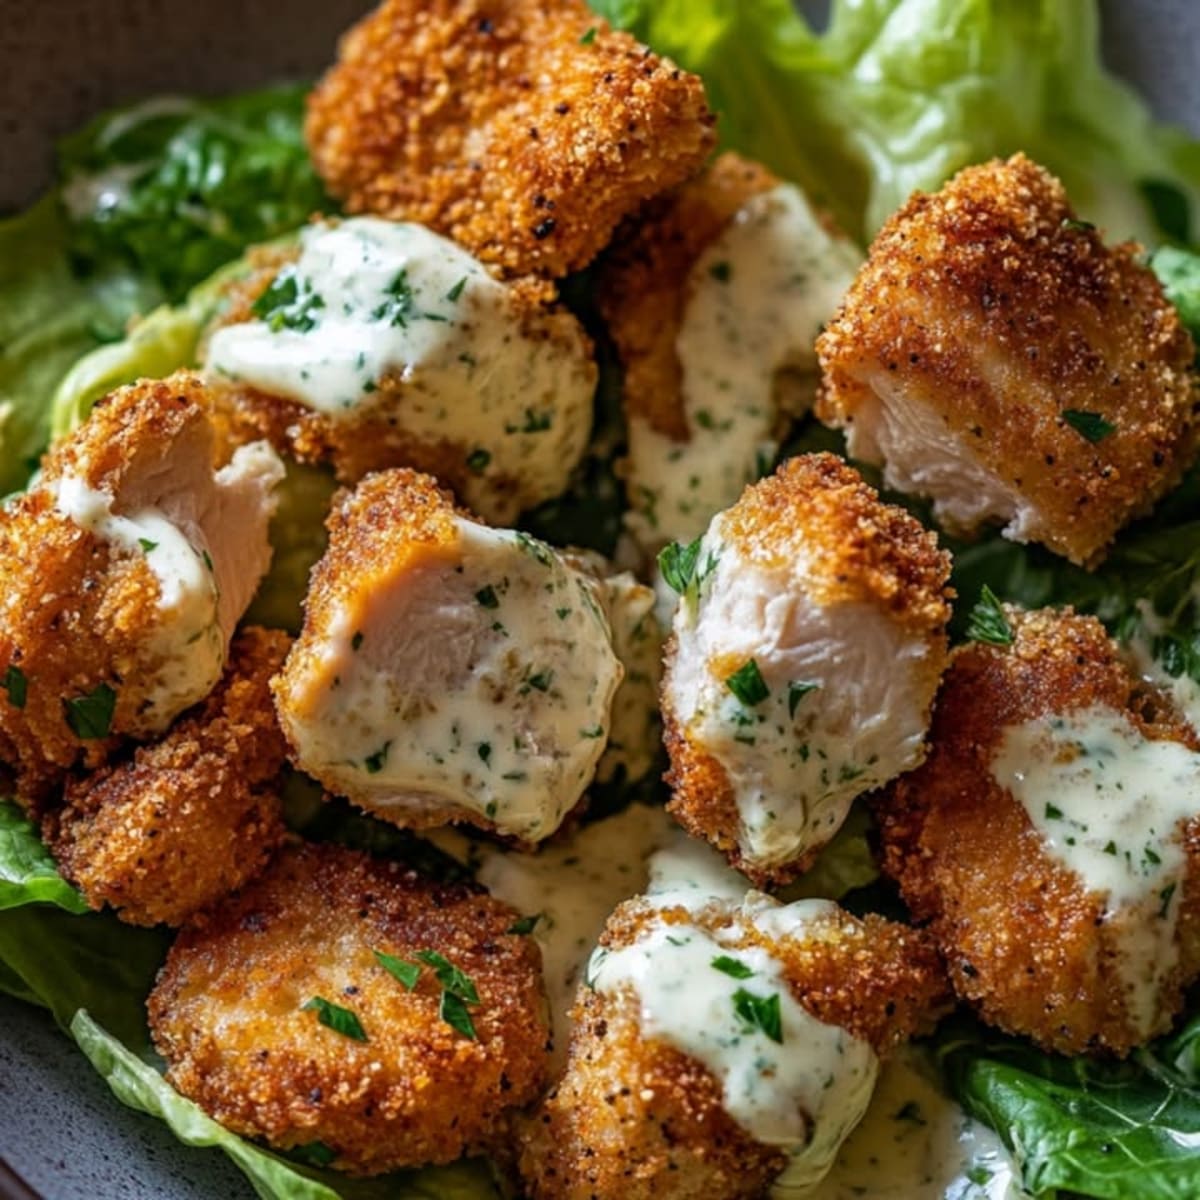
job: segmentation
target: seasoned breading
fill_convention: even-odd
[[[830,454],[795,457],[745,493],[739,502],[713,522],[700,545],[692,585],[677,609],[662,690],[672,796],[668,808],[690,833],[706,838],[757,883],[786,881],[805,869],[841,824],[853,798],[917,764],[923,755],[928,715],[946,657],[949,557],[911,515],[881,502],[855,471]]]
[[[1028,614],[1006,609],[1015,640],[1010,648],[971,643],[955,651],[936,704],[928,760],[917,770],[897,780],[874,804],[880,822],[884,871],[897,881],[916,920],[928,923],[947,962],[955,989],[989,1021],[1066,1055],[1104,1050],[1123,1055],[1150,1034],[1136,1032],[1121,976],[1122,921],[1106,915],[1106,900],[1051,851],[1020,802],[994,778],[994,758],[1007,729],[1031,720],[1101,706],[1125,717],[1146,737],[1200,748],[1195,732],[1163,700],[1128,671],[1098,620],[1048,609]],[[1164,1032],[1182,1004],[1182,987],[1200,971],[1200,814],[1183,827],[1189,873],[1175,925],[1179,959],[1160,988],[1152,1031]],[[1161,925],[1165,910],[1156,896],[1149,921]],[[1044,804],[1064,803],[1060,795],[1047,795]]]
[[[562,554],[521,532],[487,527],[460,511],[431,478],[406,469],[373,474],[336,499],[328,521],[329,547],[313,571],[303,628],[274,687],[277,709],[297,765],[335,792],[398,826],[420,828],[464,821],[532,844],[550,836],[583,796],[607,741],[613,696],[623,677],[598,581],[572,567]]]
[[[500,1128],[506,1109],[532,1101],[544,1077],[548,1039],[539,952],[532,938],[508,932],[519,914],[472,886],[435,884],[400,866],[326,844],[286,848],[256,881],[180,932],[147,1004],[155,1045],[167,1061],[169,1081],[226,1127],[283,1149],[320,1142],[335,1153],[334,1167],[357,1174],[375,1174],[405,1166],[444,1162],[485,1149]],[[465,1003],[474,1039],[442,1019],[443,985],[422,955],[439,955],[468,978],[479,1000]],[[350,1011],[361,1027],[363,1041],[326,1026],[309,1004],[315,997]],[[421,971],[411,989],[383,966],[381,953]]]
[[[642,1029],[641,1001],[632,989],[604,992],[580,988],[569,1063],[564,1076],[521,1129],[518,1169],[533,1200],[664,1200],[718,1196],[728,1200],[761,1197],[790,1162],[785,1150],[759,1142],[728,1113],[720,1079],[701,1062]],[[721,933],[721,944],[735,960],[750,947],[762,947],[779,962],[792,995],[812,1016],[867,1042],[882,1057],[908,1037],[927,1030],[945,1009],[948,991],[936,954],[921,934],[873,916],[861,922],[834,907],[793,935],[765,932],[727,906],[711,905],[698,914],[674,907],[656,910],[640,899],[620,906],[600,942],[609,951],[632,945],[662,921],[684,939],[695,925]],[[805,1044],[787,1045],[779,1053],[807,1054]]]
[[[338,61],[310,96],[306,132],[314,162],[328,187],[350,210],[427,224],[508,273],[557,277],[587,265],[604,246],[619,221],[645,200],[685,180],[699,168],[714,144],[713,122],[700,80],[610,27],[580,0],[388,0],[344,36]]]
[[[226,466],[214,472],[218,447],[204,410],[208,392],[197,376],[182,372],[164,381],[144,381],[119,390],[97,405],[87,423],[47,455],[39,482],[0,513],[0,675],[20,682],[0,694],[0,757],[16,774],[19,799],[38,806],[72,766],[96,767],[112,753],[121,734],[147,738],[162,732],[179,712],[202,699],[219,677],[229,639],[270,559],[266,528],[273,505],[271,491],[283,470],[266,445],[244,446]]]
[[[938,519],[949,528],[969,531],[992,519],[1004,522],[1006,537],[1039,542],[1079,564],[1100,559],[1117,531],[1174,486],[1196,454],[1196,396],[1190,371],[1195,347],[1133,243],[1106,248],[1097,230],[1077,220],[1059,181],[1022,155],[965,169],[935,195],[917,194],[884,226],[840,312],[817,343],[825,378],[817,415],[847,430],[849,453],[863,461],[882,462],[888,486],[932,497]]]
[[[223,310],[202,343],[201,355],[224,421],[241,441],[259,436],[304,462],[330,462],[342,483],[352,484],[371,471],[406,465],[431,473],[489,521],[505,522],[564,491],[590,435],[597,372],[590,341],[576,318],[559,304],[554,284],[531,277],[500,283],[463,251],[427,230],[368,217],[310,225],[288,251],[270,247],[256,253],[254,269],[231,284]],[[273,317],[255,304],[298,287],[313,301],[302,317]]]
[[[246,883],[260,870],[285,833],[276,788],[286,749],[272,706],[268,681],[282,664],[289,645],[287,634],[248,627],[234,641],[224,677],[200,708],[179,720],[159,742],[137,749],[128,759],[67,783],[64,807],[53,811],[43,824],[43,835],[65,877],[81,888],[91,908],[113,907],[122,920],[139,925],[181,925],[188,917]]]

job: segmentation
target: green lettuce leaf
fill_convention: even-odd
[[[1108,73],[1100,61],[1097,4],[1089,0],[836,0],[825,34],[815,34],[784,0],[593,0],[596,10],[704,78],[727,145],[762,160],[827,205],[848,230],[866,240],[915,189],[932,189],[966,164],[1022,150],[1061,176],[1082,214],[1118,237],[1187,241],[1200,197],[1200,147],[1181,132],[1156,124],[1138,94]]]
[[[1200,342],[1200,256],[1182,248],[1168,245],[1159,248],[1150,260],[1150,264],[1160,281],[1169,300],[1175,305],[1182,321],[1192,333],[1193,338]]]
[[[126,263],[157,284],[172,302],[181,302],[189,290],[250,245],[267,241],[302,224],[315,212],[333,209],[312,167],[302,136],[305,87],[289,84],[210,101],[164,96],[102,115],[59,145],[59,162],[63,199],[70,218],[71,248],[85,264]]]
[[[1200,1193],[1200,1098],[1194,1075],[1185,1074],[1175,1065],[1180,1053],[1173,1039],[1158,1043],[1123,1063],[1047,1055],[1025,1043],[965,1022],[956,1022],[939,1034],[937,1052],[951,1092],[968,1113],[996,1130],[1015,1157],[1026,1189],[1037,1195],[1060,1190],[1102,1200],[1189,1200]],[[1196,1021],[1184,1031],[1194,1047]]]
[[[69,912],[80,913],[87,911],[87,906],[79,892],[61,877],[51,856],[42,843],[33,824],[15,803],[0,798],[0,911],[32,903],[51,903]]]

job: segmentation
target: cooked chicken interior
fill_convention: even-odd
[[[852,469],[830,454],[793,458],[713,521],[700,541],[677,552],[670,575],[681,589],[662,689],[673,796],[669,808],[689,831],[712,842],[755,881],[786,880],[803,870],[839,828],[854,798],[921,762],[933,696],[945,661],[949,558],[915,519],[896,507],[885,505]]]
[[[934,1019],[944,1006],[946,990],[935,953],[919,934],[873,916],[861,923],[827,901],[804,901],[784,906],[756,892],[733,899],[734,878],[716,878],[719,895],[697,886],[690,854],[668,856],[689,869],[678,882],[659,866],[656,889],[617,908],[594,955],[576,1007],[576,1029],[565,1075],[524,1127],[519,1168],[533,1198],[757,1197],[773,1186],[799,1192],[819,1181],[870,1100],[881,1055]]]
[[[547,1034],[538,948],[531,938],[511,931],[518,914],[474,887],[436,884],[402,867],[331,845],[307,845],[284,850],[256,881],[179,933],[147,1004],[155,1046],[167,1061],[169,1082],[228,1128],[282,1150],[323,1144],[337,1169],[368,1175],[480,1153],[502,1132],[508,1109],[533,1101],[545,1076]]]
[[[180,712],[206,697],[221,676],[230,639],[271,558],[266,534],[282,465],[265,442],[243,446],[219,470],[213,429],[205,415],[206,387],[192,374],[181,373],[164,381],[139,383],[118,391],[96,407],[88,422],[47,456],[38,484],[0,512],[0,659],[6,675],[22,682],[0,697],[0,759],[15,769],[21,796],[32,800],[77,760],[94,766],[104,758],[119,733],[145,738],[161,733]]]
[[[128,759],[67,782],[64,807],[52,811],[41,829],[63,875],[78,886],[93,909],[110,905],[122,920],[137,925],[177,924],[243,885],[261,869],[284,835],[277,788],[287,749],[270,702],[269,679],[281,666],[290,641],[284,633],[247,628],[235,638],[224,677],[200,708],[176,722],[159,742],[138,748]]]
[[[896,878],[916,919],[930,922],[960,995],[976,1005],[985,1019],[1062,1054],[1109,1051],[1120,1055],[1169,1028],[1200,965],[1200,739],[1163,696],[1129,673],[1098,620],[1048,609],[1029,614],[1006,609],[1012,645],[969,644],[956,651],[935,707],[929,759],[917,772],[901,777],[878,803],[886,871]]]
[[[743,487],[766,473],[790,420],[807,408],[811,394],[801,377],[816,370],[815,339],[840,302],[862,259],[855,247],[816,213],[800,190],[734,154],[724,154],[701,176],[654,205],[616,241],[601,278],[599,300],[622,361],[630,447],[625,476],[630,503],[629,526],[639,543],[653,552],[670,540],[690,540],[702,533],[711,517],[735,502]]]
[[[1101,558],[1117,531],[1173,487],[1196,455],[1196,397],[1191,372],[1193,342],[1134,244],[1105,247],[1098,230],[1076,220],[1060,182],[1020,154],[1010,159],[967,168],[935,195],[916,194],[882,229],[841,310],[817,343],[825,380],[817,411],[822,420],[845,429],[850,456],[882,465],[888,487],[931,497],[940,524],[964,532],[997,520],[1012,540],[1039,542],[1080,564]]]
[[[275,687],[278,711],[298,764],[327,787],[398,825],[423,827],[464,820],[532,843],[553,834],[589,784],[608,737],[611,703],[623,676],[595,579],[569,566],[549,546],[522,533],[486,527],[460,512],[430,478],[405,470],[372,474],[336,504],[329,521],[330,546],[313,573],[304,628]]]
[[[388,0],[342,38],[339,60],[310,96],[306,132],[314,164],[330,189],[352,211],[427,224],[508,273],[558,277],[584,266],[604,247],[617,223],[645,200],[680,183],[700,168],[715,139],[701,81],[610,26],[578,0]]]
[[[310,226],[301,233],[298,258],[248,281],[253,296],[240,296],[206,344],[206,369],[230,388],[223,401],[239,422],[306,460],[331,460],[344,482],[354,482],[370,469],[410,465],[436,474],[476,511],[495,521],[512,520],[518,512],[561,493],[587,444],[596,374],[589,341],[574,317],[556,307],[553,288],[536,282],[507,284],[497,281],[475,257],[422,226],[359,217],[336,224]]]

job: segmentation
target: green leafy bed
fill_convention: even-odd
[[[1200,200],[1200,145],[1153,122],[1141,101],[1100,67],[1094,0],[838,0],[826,33],[810,31],[785,0],[595,0],[597,10],[703,76],[721,116],[722,140],[803,184],[864,241],[914,188],[933,188],[966,163],[1022,149],[1063,176],[1084,217],[1156,249],[1152,263],[1187,322],[1200,332],[1200,271],[1189,247]],[[192,363],[200,330],[218,305],[218,285],[248,245],[288,234],[316,211],[333,211],[305,156],[301,131],[303,89],[283,86],[215,102],[157,100],[102,116],[60,146],[60,184],[29,211],[0,223],[0,494],[24,486],[47,439],[78,424],[98,397],[118,384]],[[146,1032],[143,1004],[168,938],[86,910],[15,806],[0,800],[0,990],[48,1008],[124,1103],[159,1117],[187,1144],[219,1147],[239,1164],[260,1196],[289,1200],[335,1197],[490,1197],[496,1194],[487,1169],[477,1163],[359,1183],[274,1155],[221,1129],[163,1081]],[[1200,1019],[1197,1013],[1180,1031],[1120,1065],[1055,1058],[957,1017],[933,1039],[949,1086],[965,1109],[1002,1133],[1031,1193],[1182,1198],[1200,1195]],[[1200,561],[1200,473],[1193,473],[1154,515],[1123,535],[1103,568],[1090,575],[1041,551],[990,538],[955,549],[955,580],[965,613],[986,585],[1001,598],[1031,605],[1069,603],[1100,616],[1120,639],[1142,639],[1168,677],[1200,679],[1200,618],[1193,593]],[[565,497],[526,516],[526,526],[553,540],[611,548],[619,526],[620,498],[611,463],[621,448],[618,384],[582,275],[568,282],[568,300],[599,338],[603,368],[593,449]],[[322,547],[320,520],[333,485],[321,470],[292,469],[272,532],[276,564],[251,613],[254,619],[294,628],[307,569]],[[315,813],[292,805],[305,831],[439,866],[434,850],[334,806]],[[857,814],[806,884],[832,895],[871,878],[863,814]],[[836,436],[812,424],[799,429],[788,450],[839,446]],[[848,902],[869,903],[878,893],[859,887]]]

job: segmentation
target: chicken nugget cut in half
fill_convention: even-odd
[[[851,457],[883,465],[887,486],[932,498],[936,518],[951,531],[970,532],[991,521],[1003,522],[1005,536],[1020,542],[1037,542],[1081,565],[1099,561],[1118,530],[1177,484],[1196,452],[1196,396],[1190,372],[1193,342],[1133,243],[1106,247],[1096,229],[1076,219],[1060,181],[1022,155],[965,169],[934,195],[918,193],[883,227],[839,313],[817,342],[824,378],[817,411],[823,421],[845,429]]]
[[[560,494],[587,446],[597,374],[589,340],[576,319],[558,305],[553,285],[534,280],[500,283],[479,261],[454,243],[420,226],[365,217],[306,227],[292,252],[260,251],[260,268],[235,286],[230,305],[205,343],[205,365],[234,428],[262,437],[306,462],[331,462],[343,483],[354,483],[370,470],[406,465],[433,473],[489,521],[512,521],[520,511]]]
[[[715,142],[713,123],[701,81],[611,27],[580,0],[387,0],[343,37],[338,62],[310,95],[306,133],[316,170],[348,210],[425,224],[510,274],[559,277],[587,265],[605,246],[618,222],[643,201],[685,180],[700,168]]]
[[[1067,611],[1005,609],[1010,645],[969,644],[955,651],[935,707],[929,756],[922,768],[897,780],[877,803],[885,871],[897,880],[916,920],[927,922],[940,946],[957,992],[988,1021],[1065,1055],[1107,1051],[1119,1055],[1167,1030],[1182,1004],[1183,989],[1200,974],[1200,740],[1166,700],[1130,673],[1099,621]]]
[[[612,700],[623,674],[595,578],[571,567],[549,546],[521,532],[486,527],[459,510],[429,477],[398,469],[372,475],[336,501],[329,519],[329,549],[313,570],[303,629],[274,685],[277,708],[297,764],[329,789],[396,825],[419,828],[464,821],[530,843],[552,834],[586,790],[607,741]]]
[[[548,1039],[539,952],[533,938],[510,932],[519,914],[473,886],[436,884],[403,867],[330,845],[309,845],[285,849],[257,880],[179,933],[147,1003],[154,1045],[168,1062],[168,1080],[225,1127],[283,1150],[320,1144],[335,1168],[367,1176],[407,1166],[442,1163],[486,1149],[509,1109],[534,1100],[544,1077]]]
[[[128,759],[68,782],[64,805],[43,822],[43,834],[64,876],[81,889],[92,908],[111,906],[122,920],[136,925],[178,924],[248,881],[262,868],[284,834],[276,785],[285,760],[286,746],[272,707],[268,680],[281,666],[289,645],[287,634],[249,627],[235,638],[224,677],[200,708],[179,719],[159,742],[138,748]]]
[[[667,654],[662,701],[673,795],[668,807],[688,831],[709,841],[757,883],[783,882],[802,872],[840,827],[853,799],[921,762],[932,700],[946,659],[950,558],[912,516],[880,500],[855,471],[831,454],[792,458],[713,520],[704,536],[687,547],[668,548],[661,560],[667,582],[681,592]]]
[[[0,760],[14,769],[20,799],[38,804],[75,763],[94,768],[115,748],[118,734],[148,739],[163,732],[180,712],[206,697],[221,676],[230,639],[270,561],[267,531],[283,466],[265,442],[243,446],[218,470],[216,437],[204,410],[208,394],[199,377],[183,372],[163,381],[143,381],[119,390],[97,405],[88,421],[47,455],[38,483],[0,511]]]
[[[881,1057],[913,1034],[927,1030],[945,1009],[949,992],[936,953],[922,934],[872,915],[861,922],[828,901],[802,901],[785,906],[754,892],[739,900],[706,896],[689,875],[678,889],[661,889],[621,905],[609,921],[576,1002],[575,1030],[565,1074],[530,1118],[522,1123],[518,1167],[532,1200],[669,1200],[699,1197],[753,1200],[774,1187],[796,1194],[818,1183],[870,1101]]]
[[[773,458],[790,421],[808,408],[813,388],[805,386],[805,375],[816,371],[815,338],[834,312],[862,259],[856,248],[812,208],[800,190],[775,178],[763,166],[726,152],[698,177],[649,205],[620,232],[604,262],[597,296],[624,369],[623,397],[629,432],[626,484],[631,508],[627,523],[641,545],[654,552],[670,540],[689,540],[703,532],[710,518],[735,502],[744,486],[760,477]]]

